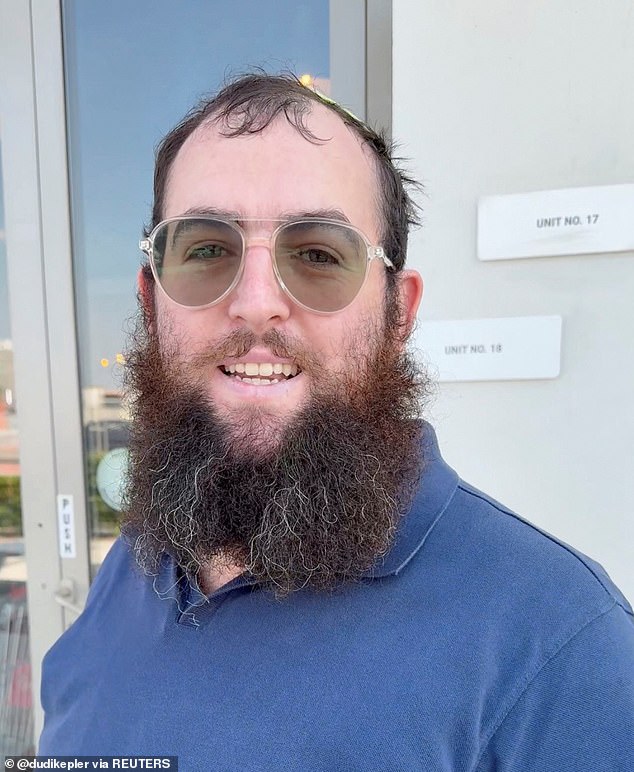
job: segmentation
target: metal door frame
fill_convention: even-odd
[[[77,348],[71,252],[60,6],[57,0],[0,0],[0,71],[6,74],[0,89],[0,107],[8,283],[20,444],[22,514],[27,568],[27,586],[35,732],[38,738],[42,724],[39,690],[42,657],[75,616],[68,606],[82,607],[88,589],[89,563]],[[75,557],[59,558],[57,496],[70,494],[74,503]]]

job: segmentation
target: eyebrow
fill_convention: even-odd
[[[193,207],[184,212],[181,216],[188,216],[215,217],[229,219],[239,219],[241,215],[239,212],[232,210],[226,210],[210,207]]]
[[[278,218],[254,217],[246,217],[241,213],[235,210],[226,210],[213,207],[191,207],[183,213],[183,217],[195,216],[234,220],[241,225],[246,221],[264,221],[268,220],[292,222],[307,219],[320,219],[340,222],[352,225],[350,220],[343,211],[337,208],[330,208],[311,210],[289,210],[282,212]],[[187,228],[188,222],[182,221],[177,224],[172,237],[172,248],[175,244],[177,237]],[[350,233],[348,237],[352,244],[356,242]]]
[[[280,219],[290,220],[310,218],[332,220],[343,222],[351,225],[351,222],[344,212],[336,208],[328,208],[326,209],[322,209],[303,211],[288,211],[283,213]]]
[[[309,218],[333,220],[351,224],[351,222],[342,210],[335,208],[328,208],[312,210],[288,210],[281,213],[280,216],[275,218],[246,216],[242,213],[235,210],[227,210],[211,207],[193,207],[184,212],[182,216],[190,216],[213,217],[235,220],[239,223],[247,220],[264,221],[269,220],[291,221],[299,219]]]

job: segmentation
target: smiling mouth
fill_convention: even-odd
[[[239,381],[253,385],[271,385],[290,380],[302,372],[296,364],[266,363],[250,363],[246,362],[227,365],[222,365],[218,368],[228,377],[236,378]]]

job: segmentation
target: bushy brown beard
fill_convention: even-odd
[[[408,510],[419,483],[421,468],[421,413],[430,382],[407,351],[400,351],[394,325],[398,309],[391,305],[379,325],[369,325],[362,340],[348,340],[349,366],[345,374],[332,374],[275,329],[259,337],[243,330],[199,356],[185,358],[182,351],[169,350],[140,321],[125,360],[132,411],[129,478],[123,532],[133,540],[137,562],[147,573],[156,573],[163,553],[169,553],[192,579],[202,567],[235,563],[279,597],[306,586],[323,590],[358,579],[388,550],[401,515]],[[217,362],[227,356],[241,356],[259,342],[281,357],[294,358],[311,378],[309,400],[290,418],[276,421],[251,408],[240,425],[237,416],[221,417],[204,392],[198,373],[205,362]],[[260,452],[267,432],[272,452]],[[369,354],[354,354],[368,349],[367,341],[374,341]]]

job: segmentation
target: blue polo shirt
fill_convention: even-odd
[[[427,463],[414,504],[402,523],[390,553],[360,582],[327,595],[305,590],[279,601],[242,576],[205,598],[184,582],[172,561],[165,559],[158,577],[146,577],[137,570],[129,546],[121,539],[113,545],[92,587],[85,611],[48,652],[43,663],[42,700],[46,716],[39,754],[92,755],[178,755],[181,770],[256,771],[481,771],[632,772],[634,768],[634,627],[631,607],[597,564],[528,523],[463,481],[443,462],[430,428],[422,445]]]

